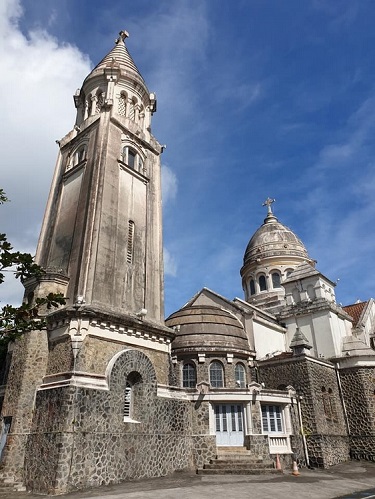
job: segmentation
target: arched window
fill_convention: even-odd
[[[255,283],[254,279],[251,279],[250,282],[250,294],[253,295],[255,294]]]
[[[245,368],[243,364],[239,363],[237,363],[235,367],[235,378],[236,386],[241,388],[245,388],[246,384],[246,377]]]
[[[143,173],[143,163],[142,159],[136,151],[128,146],[124,146],[122,150],[122,161],[130,168],[134,169]]]
[[[126,116],[127,98],[127,96],[125,92],[121,92],[118,103],[118,114],[121,116]]]
[[[277,288],[281,288],[281,277],[279,272],[273,272],[272,275],[272,285],[274,289]]]
[[[264,275],[260,275],[258,279],[259,287],[260,291],[265,291],[267,290],[266,277]]]
[[[182,374],[182,386],[186,388],[195,388],[196,386],[196,368],[194,364],[192,363],[187,363],[183,365]]]
[[[85,159],[86,159],[86,145],[82,145],[82,146],[78,148],[76,152],[74,153],[74,157],[73,164],[74,166],[78,164]]]
[[[124,418],[129,418],[131,417],[132,399],[132,386],[128,380],[126,383],[125,389],[124,406]]]
[[[132,149],[128,149],[128,153],[127,164],[129,167],[134,169],[136,164],[136,154]]]
[[[129,118],[134,121],[135,117],[135,110],[136,104],[137,102],[135,98],[133,98],[130,103]]]
[[[88,95],[86,102],[86,118],[90,117],[91,116],[92,108],[92,100],[91,95]]]
[[[142,377],[139,373],[134,371],[129,374],[126,380],[124,394],[124,409],[123,413],[124,421],[134,420],[134,411],[135,401],[137,389],[141,385],[142,381]]]
[[[210,365],[209,374],[210,372],[210,381],[211,387],[215,388],[219,388],[224,386],[224,376],[223,367],[221,363],[217,361],[213,361]]]
[[[104,103],[104,93],[100,88],[97,92],[96,97],[96,106],[95,113],[98,114],[99,114],[101,110]]]
[[[286,279],[288,278],[293,271],[293,269],[287,269],[285,272]]]

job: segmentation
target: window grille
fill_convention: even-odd
[[[99,114],[102,108],[104,103],[104,99],[103,92],[99,91],[97,95],[96,108],[95,110],[96,114]]]
[[[120,96],[118,103],[118,114],[121,116],[126,116],[126,94],[122,93]]]
[[[124,417],[126,417],[130,418],[131,417],[131,413],[132,393],[132,385],[128,382],[126,382],[125,392],[124,403]]]
[[[223,367],[220,362],[216,361],[215,361],[211,363],[210,368],[210,383],[213,388],[219,388],[224,386],[224,382]]]
[[[134,236],[134,222],[131,220],[129,220],[128,226],[128,230],[127,251],[127,255],[126,257],[127,263],[131,264],[133,261],[133,256]]]
[[[246,384],[246,380],[244,364],[238,363],[235,367],[235,376],[236,386],[238,387],[245,388]]]
[[[188,388],[195,388],[196,386],[196,370],[195,366],[191,363],[188,363],[183,366],[182,375],[183,373],[183,387]]]

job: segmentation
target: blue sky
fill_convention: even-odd
[[[87,73],[111,48],[120,28],[130,32],[127,46],[148,85],[158,96],[158,110],[153,119],[153,133],[167,148],[162,157],[164,182],[164,239],[166,263],[165,290],[166,316],[181,306],[204,285],[230,298],[243,296],[239,272],[247,242],[267,214],[261,203],[269,196],[275,198],[274,213],[303,240],[318,269],[334,281],[340,278],[336,291],[337,301],[347,304],[374,296],[375,136],[375,3],[364,0],[320,0],[283,2],[278,0],[114,0],[105,2],[94,0],[5,0],[0,7],[0,54],[5,71],[0,83],[3,97],[1,185],[13,201],[1,209],[2,227],[16,247],[34,253],[57,152],[56,143],[74,124],[73,94]],[[23,292],[10,282],[0,298],[3,303],[19,299]]]

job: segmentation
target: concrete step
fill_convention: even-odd
[[[283,472],[281,470],[271,469],[268,468],[259,470],[255,469],[247,469],[225,468],[221,468],[217,469],[198,469],[196,474],[203,475],[217,475],[228,474],[235,475],[233,474],[240,475],[244,475],[275,474],[279,474]]]
[[[272,461],[270,460],[264,461],[263,458],[255,456],[252,454],[217,454],[216,459],[220,460],[235,461],[257,462],[267,462],[271,463]]]
[[[240,453],[246,454],[250,454],[250,452],[246,447],[242,446],[218,446],[217,449],[218,454],[224,453],[233,454],[242,454]]]
[[[268,464],[258,463],[229,462],[225,461],[226,462],[214,461],[213,460],[209,463],[204,465],[204,469],[247,469],[260,470],[264,470],[275,469]]]

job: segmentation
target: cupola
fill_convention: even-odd
[[[279,222],[272,210],[272,205],[275,200],[268,198],[263,204],[267,209],[267,215],[264,221],[251,238],[245,250],[243,265],[240,272],[246,301],[268,309],[275,307],[283,303],[285,294],[282,283],[299,264],[306,261],[313,263],[303,243],[291,229]]]

